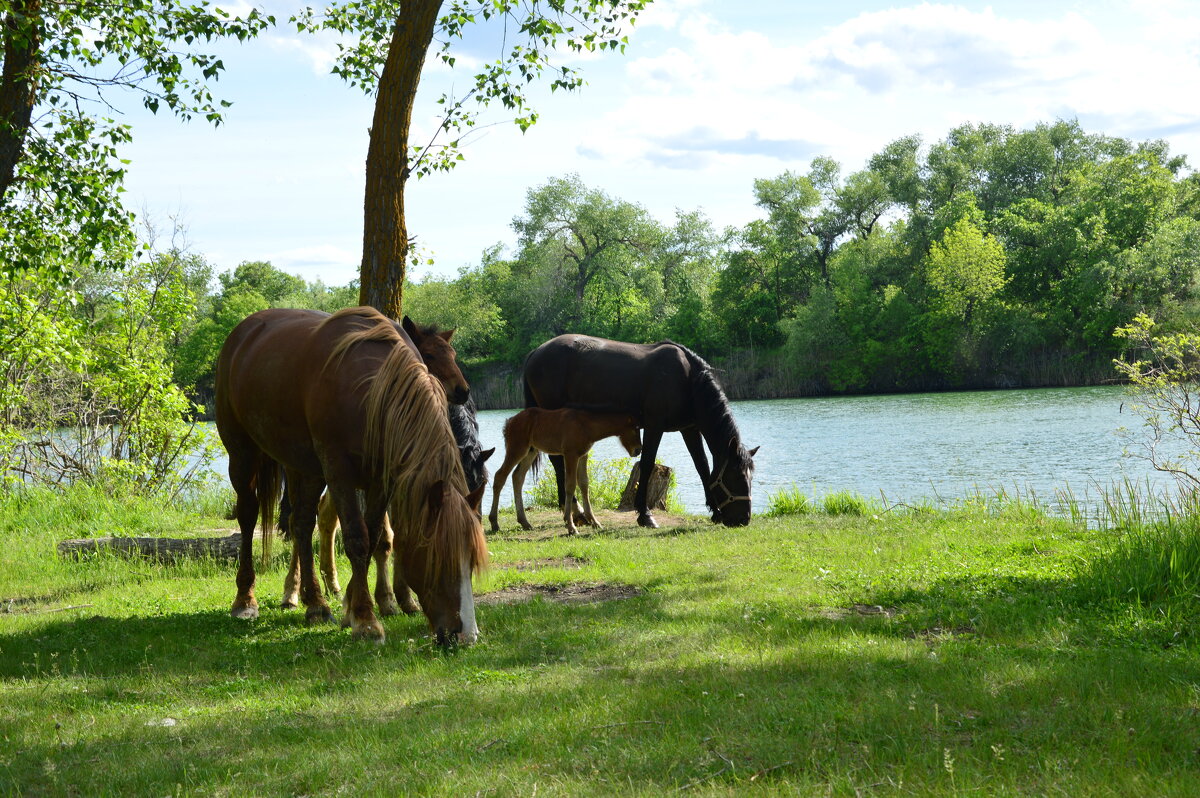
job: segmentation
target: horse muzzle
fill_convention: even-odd
[[[466,403],[469,397],[470,392],[469,388],[461,386],[457,386],[449,396],[449,401],[454,404],[461,405]]]
[[[435,640],[437,645],[441,648],[449,650],[472,645],[478,640],[478,631],[464,631],[461,627],[457,630],[451,631],[444,627],[439,627],[435,633]]]

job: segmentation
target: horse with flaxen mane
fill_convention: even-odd
[[[514,501],[518,522],[526,531],[532,528],[526,517],[522,494],[525,476],[540,452],[563,457],[565,478],[565,502],[560,501],[568,536],[577,532],[572,516],[577,484],[583,505],[582,523],[599,528],[590,503],[586,456],[595,442],[616,435],[631,457],[637,457],[642,449],[636,419],[630,414],[603,414],[562,408],[555,410],[528,407],[506,421],[503,431],[506,450],[503,463],[497,470],[493,486],[493,499],[489,519],[492,532],[498,531],[498,508],[500,495],[505,478],[512,470]]]
[[[466,478],[468,490],[473,492],[488,482],[487,459],[495,452],[494,448],[482,450],[478,436],[477,412],[473,400],[468,399],[463,405],[449,405],[449,418]],[[393,558],[394,586],[388,582],[387,560],[392,550],[393,531],[385,515],[384,536],[373,555],[376,567],[375,599],[381,615],[391,615],[401,611],[412,615],[419,611],[404,578],[401,558],[398,554]],[[320,500],[317,517],[318,553],[321,577],[328,595],[339,596],[341,591],[336,564],[334,540],[339,527],[337,512],[327,492]],[[299,600],[299,559],[293,546],[293,563],[285,582],[283,605],[284,609],[297,607]]]
[[[567,333],[542,344],[527,357],[524,370],[525,406],[552,409],[567,407],[602,412],[633,414],[644,431],[639,483],[635,501],[640,526],[657,526],[646,504],[647,486],[663,433],[680,431],[705,489],[705,497],[714,521],[733,527],[750,523],[753,456],[758,449],[747,450],[742,444],[729,404],[710,366],[690,349],[670,341],[641,345]],[[563,458],[551,456],[558,480],[560,503],[563,497]],[[711,471],[704,444],[712,454]]]
[[[358,637],[384,639],[366,586],[369,561],[383,535],[384,515],[390,513],[407,581],[417,593],[438,643],[472,642],[477,636],[470,577],[487,563],[479,512],[483,489],[469,494],[447,415],[445,390],[422,362],[410,337],[395,323],[370,308],[351,308],[330,316],[312,311],[273,309],[251,315],[230,333],[217,360],[217,428],[228,452],[230,480],[237,494],[237,516],[242,535],[237,594],[230,614],[239,618],[257,617],[252,556],[253,531],[261,509],[264,530],[272,527],[275,503],[279,500],[281,468],[286,477],[292,504],[292,527],[301,567],[300,591],[310,623],[333,620],[313,570],[312,537],[318,501],[326,485],[345,529],[344,542],[353,570],[344,601],[344,621]]]

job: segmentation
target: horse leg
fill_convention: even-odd
[[[498,508],[502,489],[505,481],[509,474],[522,458],[515,451],[506,450],[504,461],[495,473],[492,487],[493,499],[489,516],[490,528],[492,532],[499,532],[498,517]],[[514,486],[516,484],[514,475]]]
[[[231,609],[231,617],[239,619],[253,619],[258,617],[258,605],[254,594],[255,576],[253,561],[253,542],[259,514],[259,501],[252,485],[256,470],[254,459],[230,451],[229,477],[236,494],[236,513],[241,535],[238,570],[236,578],[237,594]]]
[[[514,493],[514,504],[519,525],[525,530],[532,530],[532,526],[529,522],[526,515],[523,498],[523,484],[530,467],[537,455],[536,450],[530,450],[519,462],[512,475],[512,485]]]
[[[400,608],[397,602],[397,597],[389,580],[388,573],[389,555],[394,554],[393,547],[393,536],[391,528],[385,515],[383,523],[383,533],[376,545],[373,554],[376,570],[376,584],[374,596],[378,611],[380,616],[391,616],[400,613]],[[407,586],[401,581],[397,579],[397,587],[403,587],[407,593]]]
[[[638,513],[638,525],[657,529],[658,525],[648,509],[647,495],[649,482],[663,434],[661,429],[648,427],[643,430],[643,448],[640,463],[639,483],[637,489],[635,499],[635,508]]]
[[[577,534],[577,529],[574,522],[572,508],[575,503],[575,497],[578,469],[580,461],[578,455],[566,455],[564,459],[566,486],[565,494],[566,500],[561,507],[567,531],[567,535],[572,536]]]
[[[293,507],[291,528],[293,537],[294,557],[299,560],[300,580],[300,598],[306,609],[306,621],[309,625],[332,622],[333,618],[330,608],[325,599],[314,570],[313,544],[313,533],[316,522],[318,503],[325,486],[323,478],[289,470],[287,476]]]
[[[390,518],[385,518],[384,532],[392,542],[394,596],[398,603],[400,610],[407,615],[413,615],[420,612],[420,607],[408,586],[403,573],[403,554],[395,543],[394,531],[390,524]]]
[[[343,626],[350,626],[354,637],[383,641],[385,636],[383,628],[375,616],[370,594],[367,589],[368,572],[372,553],[380,535],[385,506],[379,497],[368,496],[368,511],[365,515],[358,502],[357,492],[350,482],[331,479],[329,488],[342,525],[344,546],[352,569],[352,575],[343,597]],[[376,524],[374,535],[370,530],[372,521]]]
[[[707,507],[712,508],[715,503],[711,494],[710,484],[711,474],[702,436],[697,428],[692,427],[681,431],[681,433],[697,472],[701,479]],[[721,515],[719,511],[713,510],[712,522],[720,522]]]
[[[585,522],[597,529],[603,528],[595,517],[590,502],[588,467],[588,455],[586,451],[578,460],[576,479],[585,514]]]
[[[290,567],[284,583],[281,609],[287,610],[297,608],[299,604],[300,570],[299,552],[294,542],[292,546]]]
[[[569,501],[574,514],[575,522],[580,523],[585,523],[582,509],[573,496],[566,496],[564,489],[567,472],[563,455],[550,454],[548,457],[555,470],[556,482],[559,508],[563,510]]]
[[[327,491],[322,497],[318,505],[317,519],[319,560],[322,579],[327,595],[340,598],[341,591],[336,568],[335,538],[339,525],[336,509]]]

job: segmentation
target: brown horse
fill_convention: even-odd
[[[591,509],[587,473],[587,454],[595,442],[616,435],[632,458],[641,452],[641,443],[636,419],[628,414],[603,414],[569,409],[547,410],[536,408],[527,408],[508,420],[503,429],[506,450],[503,463],[497,470],[493,484],[493,500],[489,518],[492,531],[498,531],[498,508],[500,493],[506,476],[513,470],[514,503],[519,524],[525,529],[531,529],[525,513],[522,494],[525,475],[540,452],[563,456],[566,479],[565,497],[562,506],[568,536],[577,532],[572,516],[575,505],[575,490],[578,483],[583,504],[583,523],[599,528]]]
[[[438,331],[436,327],[417,325],[406,314],[402,321],[402,328],[416,346],[424,364],[443,386],[451,403],[447,411],[466,475],[469,490],[473,490],[487,479],[484,463],[494,450],[480,451],[475,404],[470,401],[468,384],[457,364],[455,349],[449,344],[455,330]],[[387,576],[387,562],[393,547],[393,533],[385,517],[385,533],[373,555],[376,562],[376,578],[375,599],[381,615],[393,615],[402,610],[409,615],[420,610],[413,600],[403,576],[399,557],[394,560],[394,590]],[[327,492],[322,498],[318,512],[318,550],[322,578],[329,596],[339,596],[340,592],[333,548],[333,539],[340,524]],[[300,603],[300,550],[293,544],[291,562],[283,588],[282,609],[294,609]],[[285,539],[291,538],[290,499],[285,485],[279,511],[279,525]],[[269,557],[270,535],[264,534],[263,559],[265,565]]]
[[[496,449],[482,450],[478,438],[478,425],[474,403],[468,400],[464,405],[449,405],[449,417],[464,470],[468,489],[473,492],[486,484],[488,477],[486,462]],[[392,549],[393,531],[385,514],[384,536],[374,553],[376,572],[375,599],[381,615],[392,615],[402,611],[410,615],[420,611],[413,599],[404,579],[401,558],[395,557],[393,563],[394,588],[388,581],[387,560]],[[327,595],[340,597],[341,591],[336,564],[334,543],[339,524],[337,513],[329,494],[325,493],[319,502],[317,518],[318,556],[321,576]],[[297,607],[299,600],[299,560],[293,547],[293,564],[285,583],[283,605],[284,609]]]
[[[486,549],[479,518],[482,489],[469,494],[447,415],[445,389],[423,364],[410,337],[394,322],[365,306],[329,315],[313,311],[274,309],[252,314],[230,333],[217,360],[216,426],[229,454],[229,476],[237,495],[237,516],[243,537],[232,616],[249,619],[258,615],[252,548],[253,532],[261,508],[264,530],[271,527],[283,469],[291,496],[293,533],[301,567],[301,594],[310,624],[333,619],[313,571],[312,534],[319,497],[327,485],[345,529],[344,542],[353,570],[344,601],[344,621],[356,636],[384,640],[366,585],[369,561],[383,535],[384,515],[390,513],[408,582],[417,593],[438,643],[472,642],[477,636],[470,576],[486,564]]]

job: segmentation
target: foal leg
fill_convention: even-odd
[[[388,576],[389,554],[394,554],[392,530],[385,515],[383,523],[383,532],[374,550],[373,554],[376,570],[376,584],[374,596],[380,616],[391,616],[400,613],[400,608],[397,603],[397,597]],[[403,588],[407,593],[407,585],[397,579],[397,588]],[[398,567],[395,573],[399,574]]]
[[[312,537],[316,521],[318,503],[325,486],[323,477],[304,474],[289,469],[287,477],[293,505],[291,529],[293,537],[294,558],[298,559],[300,572],[299,585],[300,598],[306,608],[306,620],[309,625],[332,622],[333,618],[330,608],[317,581],[314,565]]]
[[[567,531],[567,535],[577,535],[577,530],[573,518],[572,507],[575,503],[575,495],[577,478],[580,461],[577,455],[566,455],[564,459],[566,481],[565,492],[566,501],[562,503],[563,516]]]
[[[339,525],[336,509],[327,491],[319,501],[317,516],[320,567],[322,579],[327,595],[340,597],[341,591],[338,579],[336,565],[335,538]]]
[[[505,480],[522,459],[515,450],[506,450],[504,460],[496,472],[493,481],[492,487],[493,499],[489,516],[490,528],[492,532],[499,532],[498,515],[498,508],[502,490]]]
[[[285,579],[281,604],[281,610],[295,609],[299,604],[300,582],[300,564],[298,547],[293,543],[291,554],[291,564]]]
[[[590,502],[588,470],[587,471],[588,459],[588,455],[586,451],[578,460],[577,471],[577,482],[584,510],[585,523],[592,526],[597,529],[601,529],[601,526],[594,516]]]
[[[585,523],[582,510],[574,496],[565,491],[564,487],[570,472],[564,461],[564,456],[551,454],[547,456],[555,469],[556,482],[559,508],[564,510],[569,502],[577,523]]]
[[[537,455],[537,451],[531,449],[520,461],[513,472],[512,481],[514,496],[514,504],[519,525],[525,530],[532,530],[532,526],[529,522],[526,515],[523,498],[523,486],[526,475]]]

